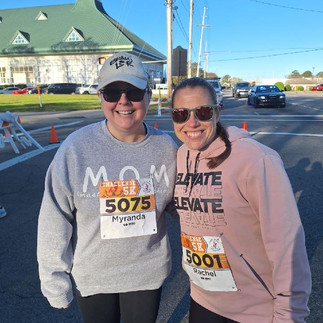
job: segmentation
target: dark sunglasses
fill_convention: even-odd
[[[190,117],[191,112],[194,112],[194,117],[200,121],[208,121],[212,119],[215,114],[216,110],[219,106],[218,105],[214,105],[210,104],[212,105],[206,105],[198,106],[192,109],[184,108],[174,108],[172,112],[172,118],[175,123],[184,123],[188,121]]]
[[[102,89],[99,91],[103,96],[104,100],[108,102],[117,102],[120,100],[122,93],[125,93],[127,98],[129,101],[138,102],[142,101],[146,92],[148,91],[148,88],[147,88],[143,90],[136,88],[122,90],[105,88],[106,89]]]

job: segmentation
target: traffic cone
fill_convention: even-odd
[[[51,126],[51,131],[50,144],[52,144],[59,143],[56,132],[54,126]]]
[[[155,122],[154,127],[156,129],[158,129],[158,125],[157,122]]]
[[[247,122],[245,121],[244,120],[242,128],[247,131],[248,131],[247,126]]]

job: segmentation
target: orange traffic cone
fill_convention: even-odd
[[[247,126],[247,122],[245,121],[244,120],[242,128],[247,131],[248,131]]]
[[[156,129],[158,129],[158,125],[157,122],[155,122],[154,127]]]
[[[59,143],[56,132],[54,126],[51,126],[51,133],[50,144],[52,144]]]

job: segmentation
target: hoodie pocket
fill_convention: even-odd
[[[256,278],[261,284],[264,288],[270,295],[273,299],[276,299],[272,294],[266,284],[260,276],[256,271],[244,257],[243,254],[240,254],[240,256],[246,264]]]

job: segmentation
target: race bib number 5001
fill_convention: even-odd
[[[221,237],[203,236],[194,236],[186,234],[182,232],[181,235],[181,239],[183,254],[183,261],[185,269],[193,283],[206,290],[211,291],[238,291],[229,265],[227,259],[222,242]]]
[[[101,225],[101,239],[109,239],[130,237],[148,235],[157,233],[156,215],[155,206],[155,197],[152,179],[146,179],[136,180],[128,180],[108,181],[100,183],[100,203]]]

